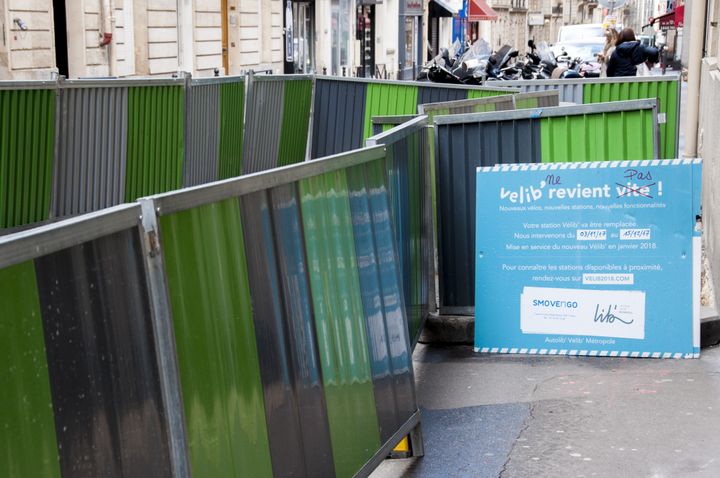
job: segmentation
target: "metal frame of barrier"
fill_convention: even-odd
[[[444,278],[446,257],[444,260],[443,228],[448,219],[459,214],[459,223],[450,226],[458,238],[464,233],[467,240],[462,242],[464,246],[454,243],[452,249],[454,255],[463,254],[453,263],[464,264],[471,272],[474,267],[472,256],[474,229],[474,202],[464,211],[458,212],[458,206],[443,206],[445,194],[458,194],[458,199],[466,197],[474,198],[474,181],[463,186],[452,179],[442,179],[450,173],[445,168],[459,168],[457,174],[464,175],[476,166],[490,166],[498,163],[494,155],[509,154],[509,163],[522,162],[544,162],[541,127],[545,119],[573,117],[585,118],[589,115],[601,118],[607,114],[620,113],[626,118],[625,112],[651,111],[652,132],[644,131],[651,151],[649,159],[657,159],[659,152],[659,129],[657,119],[657,101],[653,99],[631,101],[494,112],[438,116],[433,118],[435,133],[437,206],[439,305],[441,315],[474,315],[474,306],[456,304],[464,299],[446,297],[445,290],[450,289],[468,300],[472,300],[472,291],[459,292],[456,283],[465,279],[467,275],[453,269],[449,276],[456,277],[454,285],[446,284]],[[484,124],[491,128],[488,138],[493,138],[493,151],[476,151],[471,161],[464,152],[470,146],[461,141],[459,157],[453,156],[451,161],[442,160],[453,154],[449,147],[456,142],[441,141],[439,136],[451,133],[442,131],[447,126],[462,125],[463,131],[468,131],[469,126],[475,125],[479,128]],[[529,148],[527,154],[521,154],[514,144],[505,154],[502,149],[503,140],[508,134],[510,139],[522,136]],[[444,190],[444,181],[451,181],[453,193]],[[501,129],[501,124],[509,124],[510,129],[506,132]],[[451,207],[451,211],[440,212],[444,207]],[[586,138],[577,136],[584,146]],[[635,158],[604,158],[609,159],[639,159]],[[639,121],[648,121],[641,116]],[[479,138],[484,138],[478,129]],[[474,164],[466,164],[469,160]],[[501,164],[506,163],[500,159]]]
[[[677,157],[679,149],[679,141],[681,101],[681,86],[682,78],[680,74],[675,75],[601,78],[545,80],[518,80],[503,82],[509,87],[520,88],[524,91],[533,91],[549,89],[558,89],[560,93],[560,101],[582,104],[598,104],[586,102],[586,88],[596,88],[604,85],[658,83],[677,83],[677,89],[675,103],[675,123],[674,127],[675,145],[674,151],[663,151],[671,159]],[[668,111],[661,101],[657,108],[659,112]],[[626,98],[617,101],[625,101],[643,98]],[[601,98],[600,101],[609,101],[609,98]]]

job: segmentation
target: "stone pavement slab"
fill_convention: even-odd
[[[468,346],[443,347],[419,345],[414,356],[419,400],[423,411],[423,431],[426,442],[426,455],[423,459],[387,460],[372,476],[376,478],[404,476],[416,477],[457,476],[493,477],[720,477],[720,347],[704,349],[699,360],[668,360],[583,357],[550,357],[477,354]]]

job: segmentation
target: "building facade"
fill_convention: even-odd
[[[187,71],[196,76],[238,74],[251,70],[278,73],[322,73],[351,76],[380,76],[410,78],[422,66],[428,40],[428,0],[65,0],[0,0],[0,28],[3,34],[0,44],[0,79],[50,78],[57,73],[71,78],[164,75]]]

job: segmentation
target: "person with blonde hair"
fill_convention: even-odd
[[[605,36],[606,40],[605,45],[602,52],[597,55],[599,62],[601,66],[601,70],[600,77],[607,77],[607,65],[612,54],[615,48],[615,44],[617,40],[618,34],[617,30],[613,27],[609,27],[605,32]]]

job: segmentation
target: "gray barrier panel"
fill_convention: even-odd
[[[541,163],[540,120],[524,119],[513,121],[502,121],[436,126],[437,185],[438,211],[438,253],[440,308],[441,314],[472,313],[463,306],[474,303],[474,288],[475,214],[474,201],[469,198],[475,198],[475,171],[478,166],[491,166],[496,164]]]
[[[418,88],[417,104],[419,105],[429,103],[447,102],[448,101],[462,100],[467,98],[467,91],[462,89],[439,88],[437,87],[422,86]]]
[[[243,174],[253,173],[277,167],[277,160],[280,147],[280,138],[284,104],[284,81],[265,81],[249,76],[248,81],[248,91],[246,103],[246,117],[243,158]]]
[[[109,82],[107,87],[59,87],[59,100],[57,141],[53,179],[53,189],[51,207],[51,217],[59,217],[84,213],[120,204],[124,199],[127,132],[127,87],[115,87]]]
[[[508,87],[519,88],[525,93],[552,90],[558,90],[560,95],[560,102],[569,102],[579,104],[583,104],[583,81],[590,81],[588,80],[581,80],[577,82],[570,80],[517,80],[513,81],[504,81],[502,85],[507,85]]]
[[[220,83],[210,84],[192,84],[190,88],[186,90],[186,122],[185,127],[186,155],[183,167],[183,186],[187,187],[210,182],[218,179],[218,165],[220,134]]]
[[[361,148],[363,140],[363,129],[367,84],[359,82],[339,81],[322,77],[317,77],[315,85],[311,158],[317,158],[355,149]]]

